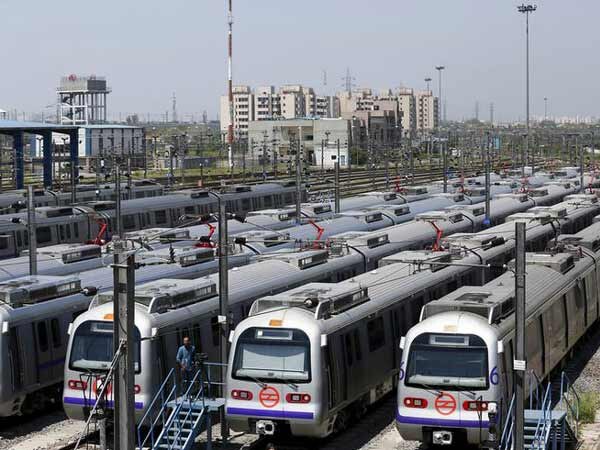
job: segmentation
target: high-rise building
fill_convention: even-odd
[[[416,100],[413,89],[406,88],[402,88],[397,92],[398,107],[400,112],[403,136],[406,137],[413,137],[417,129],[417,115]]]
[[[328,96],[318,96],[312,88],[296,85],[285,85],[276,90],[275,86],[260,86],[253,90],[248,86],[237,86],[233,87],[234,105],[234,134],[240,139],[247,139],[249,122],[276,119],[291,119],[312,117],[319,118],[340,117],[338,98]],[[221,96],[221,132],[226,132],[229,125],[229,105],[227,96]]]
[[[439,99],[433,95],[432,90],[427,90],[423,91],[418,91],[415,93],[416,107],[417,131],[421,132],[434,130],[438,127],[439,111]]]

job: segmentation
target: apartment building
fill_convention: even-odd
[[[322,118],[339,117],[339,100],[335,97],[317,95],[312,88],[299,85],[285,85],[277,89],[273,86],[260,86],[253,90],[250,86],[237,86],[233,88],[234,102],[234,120],[233,127],[237,138],[245,140],[248,136],[248,122],[276,119],[291,119],[311,117],[318,117]],[[226,134],[229,124],[229,105],[227,96],[222,96],[220,101],[221,119],[221,132]]]
[[[439,112],[439,105],[438,98],[434,96],[431,90],[427,90],[423,91],[418,91],[415,93],[417,130],[420,132],[435,130],[438,126]]]

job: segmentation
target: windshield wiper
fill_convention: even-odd
[[[289,387],[294,390],[296,390],[298,389],[298,385],[295,384],[288,380],[286,380],[282,378],[278,378],[280,381],[284,383]]]
[[[264,389],[268,385],[264,382],[260,381],[260,379],[247,375],[245,375],[245,377],[250,379],[257,383],[260,387]]]

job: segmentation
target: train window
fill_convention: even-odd
[[[48,227],[40,227],[36,229],[37,235],[37,243],[41,244],[50,242],[52,240],[51,229]]]
[[[185,213],[188,214],[194,214],[195,212],[195,207],[193,206],[188,206],[184,208]]]
[[[264,208],[267,208],[272,207],[273,203],[272,201],[272,197],[268,195],[264,197],[263,198],[263,204]]]
[[[60,225],[59,228],[59,236],[61,241],[63,241],[65,240],[64,225]]]
[[[379,317],[374,319],[367,323],[368,341],[369,347],[369,351],[373,352],[377,350],[382,347],[385,343],[385,334],[383,318]]]
[[[165,224],[167,221],[167,217],[166,212],[165,210],[161,210],[159,211],[155,211],[155,220],[156,224]]]
[[[17,242],[17,247],[20,247],[19,248],[23,246],[22,239],[22,232],[20,231],[18,231],[14,234],[16,234]]]
[[[53,347],[56,348],[61,346],[61,338],[60,325],[58,319],[55,318],[51,320],[50,325],[52,337]]]
[[[66,228],[66,235],[68,240],[72,239],[71,238],[71,229],[70,224],[68,224],[64,227]]]
[[[356,350],[356,360],[358,361],[362,360],[362,353],[361,349],[360,340],[359,330],[355,329],[353,333],[355,352]]]
[[[128,216],[123,216],[123,225],[124,229],[133,229],[136,227],[135,223],[135,219],[134,215],[126,215]]]
[[[9,236],[0,236],[0,250],[4,250],[8,248],[9,240],[10,239]]]
[[[27,232],[23,232],[23,241],[25,246],[28,246],[29,245],[28,238],[28,234]]]
[[[79,238],[79,224],[77,223],[73,223],[74,233],[75,238]]]
[[[42,352],[47,352],[49,347],[48,342],[48,336],[46,324],[45,322],[38,322],[37,325],[37,338],[39,346],[39,350]]]
[[[249,198],[245,198],[241,200],[242,204],[242,210],[245,211],[250,211],[251,207],[251,202]]]
[[[352,338],[351,333],[347,333],[344,337],[345,342],[345,346],[346,360],[348,366],[351,366],[353,363]]]
[[[294,203],[294,195],[291,193],[286,193],[285,196],[285,204],[289,204]]]

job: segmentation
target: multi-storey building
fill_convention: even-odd
[[[424,91],[419,91],[415,92],[416,108],[417,130],[421,132],[434,130],[438,127],[439,111],[439,105],[438,98],[434,96],[431,90],[426,90]]]
[[[272,86],[259,86],[254,91],[248,86],[235,86],[233,90],[234,102],[234,119],[233,126],[236,137],[244,140],[248,138],[248,122],[276,119],[291,119],[311,117],[324,118],[339,117],[339,102],[336,97],[322,96],[315,95],[314,89],[300,85],[285,85],[277,90]],[[229,102],[227,96],[222,96],[220,105],[221,115],[221,132],[226,134],[229,124]]]

